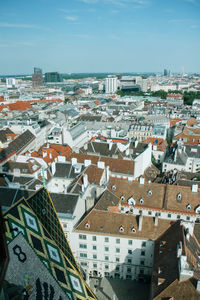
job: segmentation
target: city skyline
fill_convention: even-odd
[[[186,73],[199,71],[200,67],[198,56],[200,49],[200,23],[199,19],[200,5],[200,0],[171,0],[166,3],[161,3],[157,0],[86,0],[66,1],[62,0],[57,3],[53,0],[38,0],[33,3],[22,0],[21,2],[11,1],[2,5],[1,14],[0,31],[1,35],[0,42],[0,74],[32,74],[34,65],[42,68],[43,72],[56,71],[63,73],[112,72],[162,72],[166,68],[174,72],[181,72],[183,66]]]

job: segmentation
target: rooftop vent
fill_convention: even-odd
[[[122,194],[121,199],[122,202],[123,200],[124,202],[125,198]]]
[[[134,227],[130,230],[134,233],[136,232],[136,229]]]
[[[152,196],[152,191],[150,190],[148,190],[148,195],[151,196]]]
[[[116,190],[116,186],[114,184],[112,187],[112,190],[116,191],[114,190]]]

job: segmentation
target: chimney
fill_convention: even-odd
[[[77,158],[73,158],[71,159],[72,165],[73,167],[76,163],[77,165]]]
[[[139,181],[140,185],[144,185],[145,180],[144,177],[140,177]]]
[[[106,181],[108,184],[109,180],[110,174],[109,166],[107,166],[106,169]]]
[[[142,230],[142,226],[143,216],[141,213],[139,216],[139,223],[138,230],[141,231]]]
[[[90,165],[91,165],[91,160],[86,160],[88,159],[84,160],[84,166],[87,167]]]
[[[154,220],[154,225],[157,226],[158,226],[158,216],[156,214]]]
[[[47,156],[47,152],[45,150],[43,153],[43,158]]]
[[[52,153],[50,151],[49,156],[51,160],[52,158]]]
[[[53,161],[51,166],[52,168],[52,175],[54,175],[56,171],[56,163],[54,162]]]
[[[110,141],[108,145],[109,147],[109,151],[111,151],[113,143],[111,142]]]
[[[89,175],[85,174],[83,176],[83,182],[84,188],[87,188],[88,184],[88,176]]]
[[[197,193],[198,191],[198,184],[193,184],[192,187],[192,191],[193,193]]]

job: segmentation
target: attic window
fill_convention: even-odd
[[[124,202],[125,198],[122,194],[121,199],[122,202],[123,200]]]
[[[188,203],[186,207],[189,212],[191,209],[191,205],[189,204]]]
[[[124,227],[122,226],[120,226],[119,230],[120,232],[124,232]]]
[[[144,202],[144,200],[142,198],[139,200],[140,204],[143,204]]]
[[[116,190],[116,186],[114,184],[112,187],[112,190],[116,191],[114,190]]]
[[[182,197],[181,193],[178,193],[177,196],[177,200],[181,200],[182,198]]]
[[[85,224],[85,228],[90,228],[90,224],[88,222]]]
[[[150,196],[152,196],[152,191],[150,189],[148,192],[149,197]]]
[[[134,233],[136,232],[136,229],[134,227],[130,230]]]

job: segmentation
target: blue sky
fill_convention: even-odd
[[[161,72],[165,67],[173,72],[179,72],[183,66],[186,72],[200,72],[200,0],[37,0],[33,1],[27,0],[8,0],[1,2],[0,17],[0,74],[31,74],[34,66],[42,67],[43,72],[54,71],[69,73],[74,72]]]

